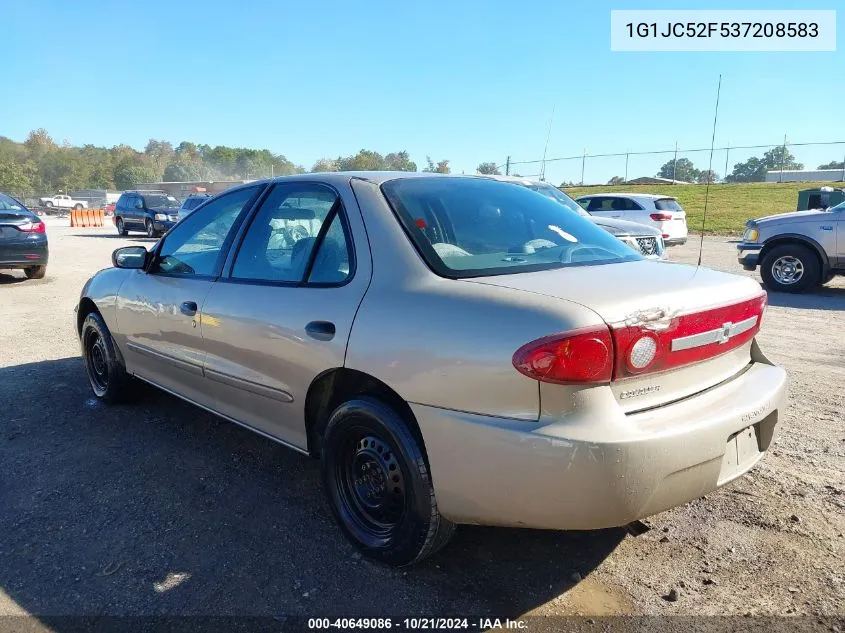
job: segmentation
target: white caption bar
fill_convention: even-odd
[[[836,10],[611,10],[611,51],[836,51]]]

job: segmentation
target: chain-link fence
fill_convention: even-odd
[[[665,149],[642,151],[621,151],[594,153],[585,149],[577,154],[528,160],[520,160],[510,157],[497,167],[502,173],[547,181],[555,184],[596,185],[635,183],[656,184],[662,179],[668,182],[743,182],[765,180],[777,182],[798,181],[845,181],[845,141],[795,142],[785,140],[779,143],[747,145],[724,144],[712,149],[712,167],[710,147],[685,148],[678,145]],[[794,173],[799,163],[802,171],[823,173]],[[829,166],[822,171],[816,167]]]

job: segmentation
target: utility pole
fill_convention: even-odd
[[[676,178],[677,157],[678,149],[678,142],[676,141],[675,145],[675,149],[673,163],[673,172],[672,179],[674,185]]]
[[[583,187],[584,181],[585,162],[586,158],[586,149],[585,147],[583,153],[582,157],[582,161],[581,178],[580,183]]]
[[[845,156],[843,156],[843,163],[842,176],[842,180],[845,181]]]
[[[625,170],[625,175],[624,179],[626,183],[628,179],[628,169],[629,155],[626,151]]]
[[[506,175],[510,175],[510,166],[511,158],[509,155],[506,160]]]
[[[725,163],[724,178],[727,178],[728,172],[729,155],[730,151],[729,141],[728,141],[726,149],[726,156]]]
[[[783,175],[785,160],[787,140],[787,136],[785,133],[784,140],[782,150],[781,163],[781,167],[780,171],[779,182],[782,183],[783,181]]]

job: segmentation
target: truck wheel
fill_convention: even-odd
[[[819,283],[821,278],[819,261],[815,253],[805,246],[798,244],[786,244],[774,248],[765,255],[761,264],[761,275],[765,285],[771,290],[790,293],[799,293]]]
[[[36,266],[31,266],[24,269],[24,273],[28,279],[43,279],[46,274],[46,265],[40,265]]]
[[[125,227],[123,219],[118,217],[115,222],[116,228],[120,236],[124,236],[128,235],[128,231]]]
[[[51,208],[54,206],[52,202],[51,201],[47,201],[45,204],[46,209],[47,208]]]
[[[322,473],[325,489],[334,515],[344,533],[354,546],[369,558],[395,566],[409,565],[430,556],[446,544],[454,532],[455,525],[439,514],[430,474],[421,445],[402,416],[381,401],[365,396],[341,404],[331,415],[326,429],[322,450]]]
[[[74,205],[74,209],[77,210],[81,210],[83,207],[83,205],[78,203]]]
[[[118,353],[107,326],[99,313],[93,312],[86,317],[83,324],[81,337],[82,347],[82,357],[91,388],[97,398],[109,404],[113,404],[126,400],[130,393],[131,376],[127,374],[121,358]]]

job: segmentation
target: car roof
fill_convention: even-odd
[[[652,194],[617,192],[604,193],[588,194],[580,196],[576,199],[587,199],[597,197],[617,197],[636,198],[653,200],[666,199],[678,200],[674,197],[669,195]]]
[[[338,172],[320,172],[280,176],[275,178],[255,181],[246,184],[246,186],[262,182],[280,182],[313,181],[315,177],[328,182],[345,182],[351,179],[362,179],[378,184],[398,179],[413,178],[442,177],[466,177],[458,174],[445,174],[426,172],[386,171],[342,171]]]

